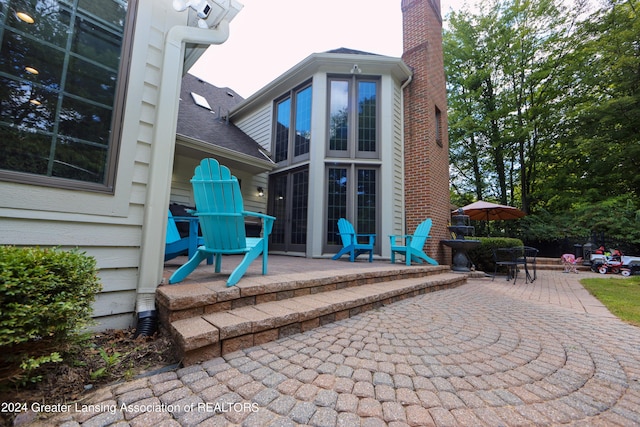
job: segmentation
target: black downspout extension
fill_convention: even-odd
[[[138,320],[135,333],[134,338],[141,336],[146,337],[150,337],[154,335],[157,330],[157,315],[156,310],[151,310],[138,313]]]

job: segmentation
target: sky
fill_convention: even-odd
[[[211,46],[188,72],[217,87],[229,87],[246,99],[312,53],[323,52],[342,47],[395,57],[402,56],[402,19],[400,7],[401,0],[384,0],[375,2],[367,0],[239,0],[244,6],[230,24],[230,37],[224,44]],[[451,9],[460,10],[465,0],[440,0],[443,16]]]

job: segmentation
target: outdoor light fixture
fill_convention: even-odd
[[[261,187],[257,187],[258,195],[259,197],[263,197],[264,195],[264,189]]]
[[[29,15],[28,13],[24,12],[16,12],[15,14],[16,18],[17,18],[22,21],[29,24],[33,24],[35,22],[34,18]]]
[[[180,12],[185,10],[189,7],[195,11],[198,18],[198,27],[206,29],[217,27],[220,22],[225,19],[230,22],[243,7],[241,4],[234,0],[173,0],[173,9]]]

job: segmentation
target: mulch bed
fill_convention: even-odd
[[[81,345],[75,346],[64,358],[64,362],[48,364],[41,372],[42,381],[19,388],[12,386],[0,388],[0,403],[5,402],[34,403],[57,404],[73,402],[101,386],[132,379],[144,374],[178,363],[172,342],[168,337],[158,333],[151,337],[143,337],[133,338],[135,330],[109,330],[92,336]],[[15,414],[0,411],[0,425],[11,425]]]

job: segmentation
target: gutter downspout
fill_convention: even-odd
[[[214,29],[207,29],[185,26],[174,26],[167,32],[164,49],[161,79],[152,141],[144,211],[136,301],[136,311],[138,315],[138,327],[135,335],[152,335],[155,330],[155,292],[162,279],[164,253],[172,172],[175,150],[175,143],[180,89],[183,70],[185,43],[206,44],[210,45],[223,43],[229,38],[229,22],[225,19]]]
[[[401,150],[403,162],[402,179],[402,188],[405,189],[405,161],[404,163],[405,155],[405,125],[406,121],[405,114],[405,100],[404,89],[412,82],[413,78],[413,69],[411,74],[408,78],[400,87],[401,93],[401,110],[403,114],[402,136],[402,142]],[[411,233],[406,230],[406,208],[405,203],[406,199],[404,189],[402,192],[402,198],[401,205],[405,208],[404,213],[402,229],[404,234]]]

